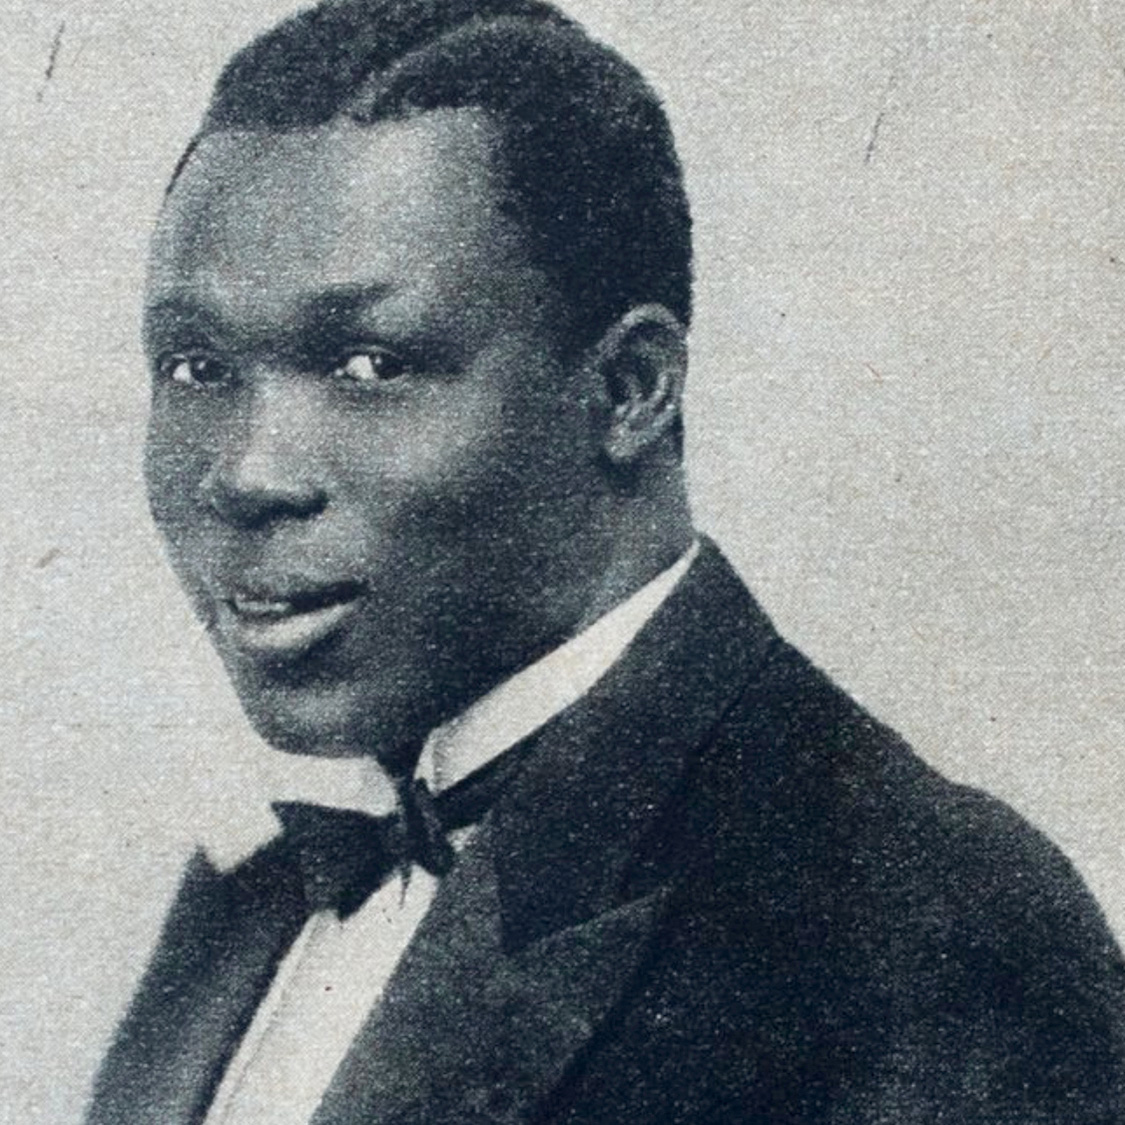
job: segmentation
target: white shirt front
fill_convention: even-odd
[[[416,866],[405,880],[400,874],[390,879],[344,922],[328,910],[313,915],[289,950],[221,1082],[204,1125],[307,1125],[352,1041],[374,1007],[434,897],[439,880]],[[416,770],[435,793],[454,785],[527,736],[582,697],[616,661],[690,567],[699,547],[696,542],[677,562],[578,635],[497,687],[428,737]],[[394,787],[373,761],[323,762],[326,784],[315,786],[320,802],[382,814],[395,808]],[[276,822],[250,821],[241,832],[207,841],[207,850],[219,867],[231,867],[278,831]],[[473,833],[471,828],[453,835],[452,844],[459,850]]]

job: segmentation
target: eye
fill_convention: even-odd
[[[200,387],[220,384],[229,378],[230,372],[228,367],[210,356],[177,354],[162,358],[158,364],[158,372],[163,379],[185,386]]]
[[[368,386],[392,380],[406,374],[410,369],[406,361],[389,351],[375,348],[347,355],[329,371],[332,377],[363,386]]]

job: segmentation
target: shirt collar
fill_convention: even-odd
[[[699,550],[695,541],[679,560],[576,636],[507,679],[454,718],[431,732],[419,760],[417,771],[435,793],[453,785],[529,735],[584,696],[618,659],[687,571]]]
[[[676,562],[573,638],[499,684],[458,715],[430,733],[415,769],[435,793],[449,788],[543,726],[584,696],[618,659],[687,572],[700,549],[697,539]],[[222,870],[230,869],[277,834],[279,826],[268,806],[271,801],[296,801],[361,810],[378,816],[394,810],[396,797],[392,782],[372,758],[323,759],[312,756],[286,756],[271,781],[272,793],[245,818],[204,830],[202,843],[211,861]]]

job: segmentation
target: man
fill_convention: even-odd
[[[145,320],[154,388],[146,467],[152,510],[176,571],[211,634],[256,730],[283,751],[355,759],[364,787],[343,811],[279,803],[279,832],[246,855],[194,859],[147,974],[101,1071],[89,1122],[184,1122],[1113,1122],[1125,1120],[1125,967],[1096,907],[1064,858],[1002,805],[944,781],[779,638],[713,544],[694,535],[680,464],[690,298],[690,224],[678,166],[662,108],[636,71],[539,0],[341,0],[293,18],[236,56],[220,80],[201,130],[176,171],[154,242]]]

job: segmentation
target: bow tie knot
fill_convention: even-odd
[[[435,798],[422,778],[398,783],[398,810],[378,817],[360,811],[281,801],[271,806],[283,826],[281,844],[300,876],[309,912],[333,908],[342,920],[354,913],[396,870],[407,876],[415,863],[437,877],[449,873],[457,858],[448,833],[475,824],[486,812],[509,777],[518,769],[524,755],[522,747],[510,750]]]
[[[378,817],[360,811],[289,802],[276,803],[272,806],[283,826],[286,849],[300,873],[310,911],[333,908],[342,919],[357,911],[370,894],[397,870],[407,877],[414,863],[437,876],[445,875],[453,866],[456,854],[445,833],[454,825],[445,825],[425,782],[420,779],[400,789],[398,811]]]

